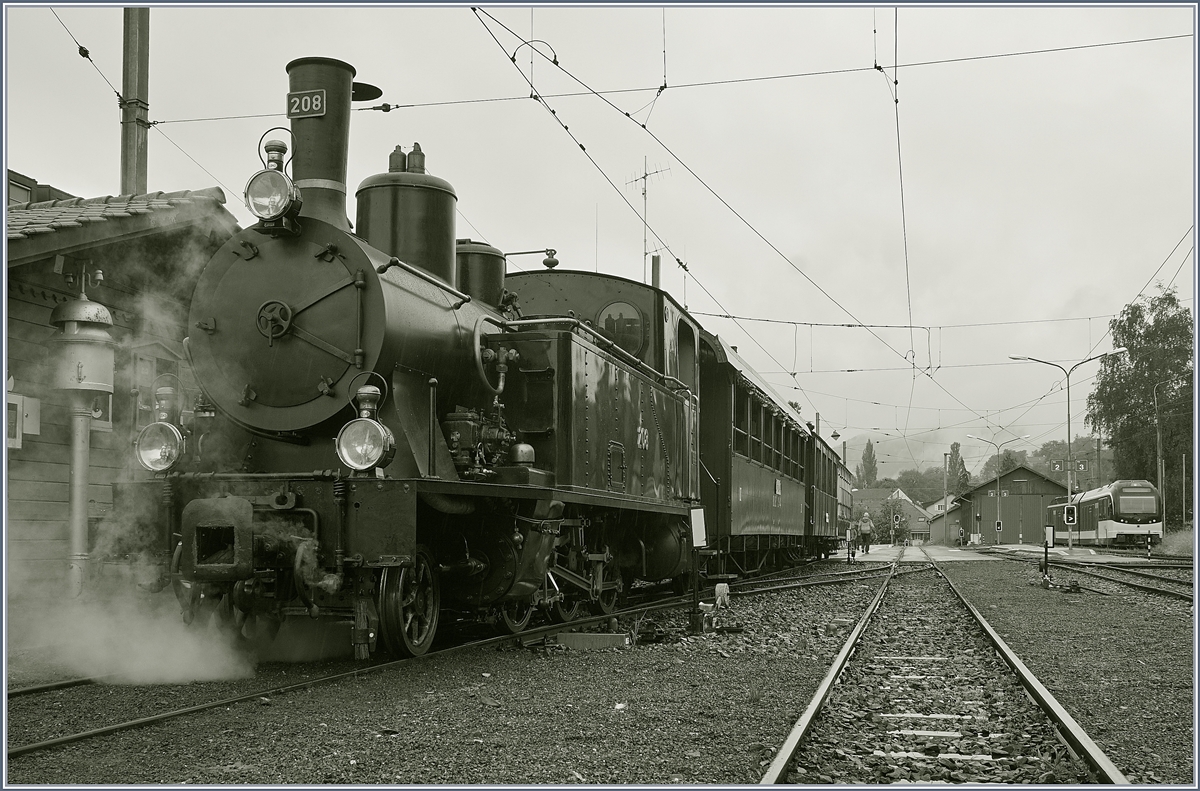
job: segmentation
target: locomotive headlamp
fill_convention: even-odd
[[[338,434],[336,441],[336,452],[342,463],[356,471],[361,471],[388,465],[395,453],[395,442],[393,433],[384,425],[373,419],[367,418],[358,418],[347,423]]]
[[[266,221],[277,220],[295,211],[299,206],[299,192],[289,177],[279,170],[268,169],[260,171],[250,178],[245,189],[245,202],[248,209],[257,217]]]
[[[171,469],[183,455],[184,445],[184,437],[176,426],[167,422],[155,422],[142,429],[135,443],[135,456],[142,467],[152,472],[162,472]]]

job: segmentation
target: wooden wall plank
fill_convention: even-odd
[[[66,539],[48,538],[46,539],[28,539],[9,543],[7,550],[7,556],[10,562],[10,573],[16,571],[14,561],[19,561],[22,566],[31,561],[56,561],[65,562],[69,556],[69,543]]]
[[[8,501],[68,501],[70,494],[69,482],[21,481],[9,487]],[[112,489],[110,485],[93,482],[89,482],[88,493],[89,499],[101,502],[112,503]]]
[[[69,504],[65,502],[41,501],[10,501],[8,505],[8,519],[13,520],[22,520],[46,522],[51,521],[67,520],[69,513]]]
[[[59,522],[34,521],[22,519],[16,519],[10,516],[7,526],[7,539],[9,548],[22,541],[31,540],[68,540],[69,536],[68,528],[65,518]]]
[[[37,462],[15,459],[11,456],[15,452],[10,450],[8,477],[10,486],[16,481],[30,481],[69,482],[69,465],[66,461],[54,462]]]

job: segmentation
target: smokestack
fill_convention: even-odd
[[[299,216],[315,218],[345,231],[352,229],[346,213],[348,140],[353,78],[357,72],[351,65],[335,59],[316,57],[307,57],[292,61],[286,67],[289,78],[288,113],[295,142],[292,164],[294,183],[302,193],[303,205]],[[310,99],[306,106],[311,107],[311,114],[295,117],[293,99],[300,92]],[[318,112],[316,96],[321,96]]]
[[[655,289],[661,289],[661,264],[660,255],[656,254],[651,257],[652,265],[652,284]]]

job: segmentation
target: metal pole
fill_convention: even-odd
[[[69,535],[68,596],[78,597],[83,593],[84,571],[88,558],[88,492],[90,457],[90,427],[92,419],[91,401],[92,395],[89,391],[71,393],[71,462],[69,472]]]
[[[943,530],[946,531],[947,539],[947,544],[949,544],[948,522],[947,487],[948,460],[950,453],[943,452],[943,493],[942,508]]]
[[[1109,352],[1091,357],[1081,361],[1068,370],[1056,363],[1027,356],[1016,356],[1010,355],[1010,359],[1031,361],[1053,366],[1064,372],[1066,382],[1067,404],[1067,466],[1066,473],[1067,495],[1067,504],[1071,502],[1072,493],[1071,474],[1073,464],[1071,448],[1070,378],[1070,374],[1076,369],[1085,363],[1111,355],[1122,354],[1128,351],[1124,346]],[[1070,525],[1067,525],[1068,543],[1068,549],[1073,547],[1073,533]]]
[[[147,192],[148,90],[149,8],[124,8],[124,42],[121,105],[121,195],[141,195]]]
[[[1070,394],[1070,373],[1075,369],[1066,372],[1067,426],[1067,462],[1066,477],[1068,501],[1070,504],[1073,491],[1071,485],[1071,474],[1073,465],[1071,447],[1071,417]],[[1071,525],[1067,525],[1068,541],[1068,549],[1070,550],[1073,546],[1073,533]]]
[[[1154,401],[1156,430],[1156,473],[1157,477],[1156,484],[1162,498],[1164,491],[1164,462],[1162,452],[1161,428],[1157,396],[1157,389],[1163,382],[1154,385],[1152,392]],[[1165,527],[1165,506],[1164,508],[1164,529]]]

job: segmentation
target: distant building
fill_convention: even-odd
[[[901,512],[907,521],[910,540],[915,543],[925,543],[929,538],[929,522],[930,514],[899,488],[891,489],[861,489],[854,492],[854,504],[863,506],[866,514],[877,514],[885,501],[890,500],[898,501]],[[881,524],[876,518],[872,540],[887,542],[891,525]]]
[[[980,484],[956,498],[945,514],[936,515],[931,522],[930,543],[957,545],[961,527],[963,544],[1039,544],[1043,543],[1046,508],[1055,498],[1065,496],[1066,487],[1027,466],[1022,465],[1001,475],[999,481],[999,499],[997,499],[997,479],[993,478]],[[998,510],[1002,529],[996,530]]]

